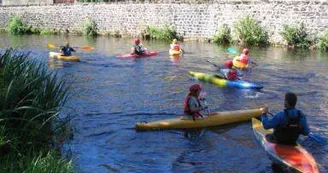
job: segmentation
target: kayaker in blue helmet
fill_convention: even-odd
[[[190,86],[188,95],[186,97],[184,103],[184,114],[186,118],[192,118],[193,120],[197,120],[195,119],[199,118],[204,116],[199,112],[201,111],[208,108],[207,107],[207,106],[204,107],[202,106],[200,101],[205,98],[199,98],[202,88],[200,84],[192,84],[194,85]]]
[[[134,45],[132,49],[131,47],[131,54],[133,54],[142,55],[146,53],[146,49],[144,48],[143,47],[141,43],[140,44],[140,39],[138,38],[137,37],[134,41]]]
[[[65,46],[62,46],[60,52],[61,52],[63,56],[71,56],[72,54],[72,52],[76,52],[71,46],[70,48],[69,42],[66,42]]]
[[[301,111],[296,109],[295,106],[297,102],[297,98],[296,94],[289,92],[285,94],[285,104],[284,102],[285,110],[277,114],[270,119],[267,115],[269,113],[268,108],[263,109],[262,122],[265,129],[273,128],[274,130],[273,134],[266,135],[267,140],[277,143],[281,144],[292,145],[296,145],[297,140],[300,134],[305,135],[309,135],[310,131],[306,118],[306,115]]]

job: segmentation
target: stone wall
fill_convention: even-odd
[[[38,5],[49,4],[53,4],[53,0],[1,0],[3,1],[2,4],[2,5],[6,6],[7,4],[7,6],[10,5]]]
[[[211,3],[195,4],[183,3],[179,4],[165,3],[141,3],[137,2],[133,4],[121,3],[83,3],[69,4],[49,5],[27,6],[7,6],[0,7],[0,27],[5,27],[11,15],[15,14],[21,17],[23,21],[30,25],[37,26],[44,28],[53,28],[65,30],[81,29],[82,23],[86,18],[90,18],[96,21],[100,30],[107,31],[118,31],[130,34],[138,34],[144,29],[146,25],[153,25],[160,27],[166,24],[174,26],[177,30],[178,34],[186,38],[212,38],[216,30],[225,23],[232,27],[235,21],[241,17],[249,15],[257,20],[269,31],[270,37],[270,42],[282,42],[280,34],[283,24],[299,24],[303,22],[310,33],[319,33],[328,27],[328,4],[326,1],[310,0],[307,1],[303,0],[264,0],[216,0]]]

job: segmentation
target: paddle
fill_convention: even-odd
[[[82,47],[72,47],[74,48],[78,48],[86,51],[90,51],[96,49],[94,47],[90,46],[84,46]],[[58,46],[52,43],[47,43],[47,47],[52,49],[59,48],[62,46]]]
[[[208,106],[207,102],[204,96],[207,94],[205,92],[201,92],[199,96],[200,99],[198,100],[200,100],[204,103],[205,107],[201,107],[207,112],[207,116],[211,115],[210,114],[210,110]]]
[[[219,68],[220,67],[216,64],[206,59],[204,60],[206,61],[214,66]]]
[[[326,144],[327,142],[324,138],[316,134],[313,134],[311,131],[308,135],[308,137],[321,144]],[[268,112],[269,115],[274,116],[271,112]]]

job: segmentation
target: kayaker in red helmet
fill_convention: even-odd
[[[133,54],[142,55],[146,53],[146,49],[144,48],[143,47],[141,43],[140,44],[140,39],[138,38],[137,37],[134,41],[134,45],[132,49],[131,47],[131,54]]]
[[[242,75],[242,73],[236,69],[234,68],[233,67],[232,63],[228,63],[226,64],[227,68],[228,69],[220,69],[220,71],[224,76],[226,79],[231,80],[240,80]]]
[[[237,56],[236,59],[238,61],[243,64],[244,64],[243,67],[244,68],[240,68],[243,70],[249,68],[250,64],[252,65],[256,65],[256,63],[249,58],[249,51],[250,53],[249,49],[245,48],[241,51],[243,52],[239,55],[241,56]]]
[[[195,119],[199,118],[204,116],[199,112],[201,111],[208,108],[206,107],[208,106],[202,107],[200,100],[201,102],[201,99],[199,98],[202,88],[200,84],[194,84],[190,86],[188,95],[186,97],[184,103],[184,113],[185,117],[190,118],[192,118],[193,120],[197,120]],[[203,97],[202,99],[204,99]]]

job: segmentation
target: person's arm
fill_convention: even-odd
[[[309,135],[310,131],[310,130],[309,126],[307,122],[306,116],[302,111],[301,113],[300,124],[303,128],[301,132],[301,134],[306,135],[304,136]]]
[[[269,129],[278,127],[282,120],[283,113],[281,112],[277,114],[271,118],[270,119],[266,113],[262,115],[262,117],[261,118],[264,129]]]
[[[72,52],[76,52],[75,49],[74,50],[71,46],[70,48]]]

